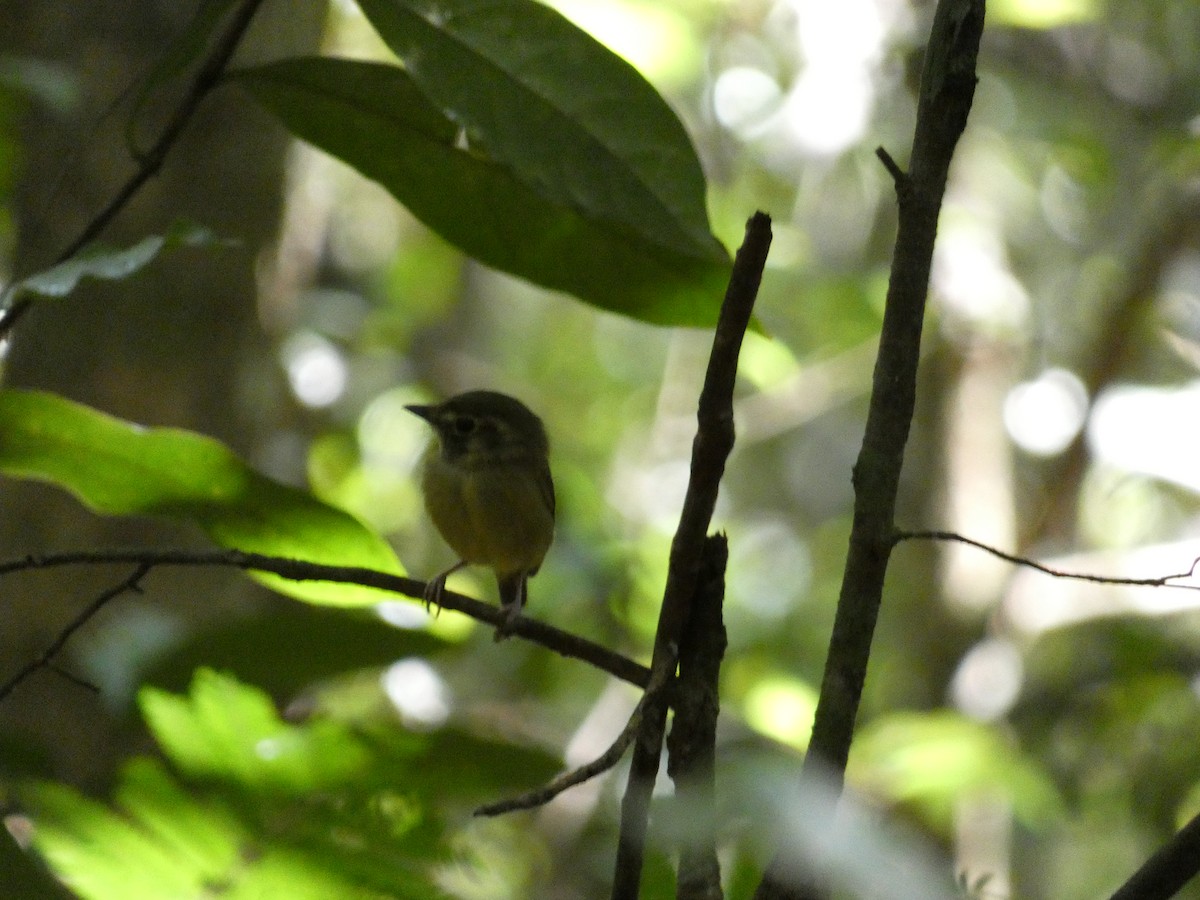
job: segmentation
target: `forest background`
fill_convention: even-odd
[[[547,420],[561,510],[556,544],[532,587],[530,614],[646,661],[651,647],[712,332],[642,322],[537,288],[473,262],[420,224],[382,188],[289,136],[244,88],[230,83],[209,94],[155,176],[103,234],[116,247],[195,221],[218,237],[170,251],[125,280],[84,282],[69,298],[39,301],[21,321],[5,362],[5,386],[48,390],[134,423],[183,427],[218,438],[272,479],[309,488],[386,536],[414,577],[433,574],[452,560],[422,515],[413,472],[428,434],[401,407],[483,385],[521,396]],[[487,629],[449,611],[432,622],[410,601],[367,612],[296,603],[227,570],[154,571],[137,594],[114,599],[71,640],[56,667],[98,691],[42,669],[0,703],[0,789],[16,836],[39,827],[52,868],[129,896],[159,896],[164,877],[201,878],[233,834],[267,850],[243,867],[284,884],[370,884],[395,896],[592,897],[607,892],[623,771],[574,790],[541,812],[472,820],[474,806],[526,790],[605,749],[637,701],[633,688],[518,639],[495,646]],[[902,528],[948,530],[1062,570],[1142,579],[1188,571],[1197,555],[1200,245],[1197,193],[1200,9],[1182,0],[1131,4],[1003,2],[989,5],[975,100],[942,208],[913,426],[896,517]],[[754,209],[772,215],[775,240],[739,371],[737,439],[714,524],[730,536],[720,742],[727,895],[748,896],[772,850],[771,832],[746,812],[805,749],[839,590],[853,499],[849,472],[861,440],[896,221],[893,181],[873,152],[881,145],[904,164],[932,5],[894,2],[595,2],[556,7],[634,65],[670,102],[700,155],[712,232],[732,251]],[[847,779],[854,793],[988,896],[1090,898],[1110,892],[1200,807],[1199,595],[1187,590],[1106,586],[1051,577],[956,543],[905,541],[893,559]],[[113,195],[180,96],[159,65],[195,11],[142,2],[83,4],[44,2],[0,6],[0,262],[14,278],[48,266]],[[148,518],[97,516],[54,486],[7,478],[0,496],[0,556],[122,546],[208,547],[196,529]],[[122,577],[105,568],[7,575],[0,613],[0,679],[41,655],[79,611]],[[376,59],[387,52],[355,6],[267,4],[245,38],[233,68],[311,52]],[[232,712],[294,742],[304,763],[280,774],[256,745],[240,746]],[[46,873],[5,839],[3,862],[29,896],[46,896]],[[204,852],[147,825],[156,802],[184,817]],[[669,853],[651,855],[645,895],[669,891]],[[93,859],[79,851],[90,828],[122,843]],[[187,739],[189,727],[226,737],[202,759]],[[468,594],[493,597],[477,572],[456,583]],[[235,815],[250,796],[261,817]]]

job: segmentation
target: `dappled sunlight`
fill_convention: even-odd
[[[447,720],[451,712],[450,692],[445,682],[434,667],[422,658],[400,659],[388,667],[382,677],[382,687],[407,727],[436,728]]]
[[[961,660],[950,684],[950,694],[955,705],[970,717],[983,721],[997,720],[1010,712],[1018,699],[1023,685],[1023,664],[1020,650],[1011,640],[999,638],[987,638],[971,648]]]
[[[761,677],[750,687],[742,701],[742,713],[747,723],[761,733],[798,749],[806,748],[811,734],[817,699],[815,687],[783,675]]]
[[[680,84],[690,78],[703,52],[700,35],[697,26],[685,9],[643,2],[625,2],[621,0],[554,0],[547,4],[555,8],[614,52],[627,60],[655,83]],[[694,6],[708,6],[706,2]]]
[[[775,235],[732,398],[736,445],[726,464],[711,529],[729,537],[716,757],[721,803],[712,814],[728,896],[739,897],[779,843],[850,896],[954,897],[953,870],[966,870],[962,894],[989,898],[1030,888],[1062,900],[1100,897],[1200,805],[1200,577],[1188,573],[1200,551],[1200,270],[1195,193],[1200,7],[1184,1],[990,0],[976,97],[941,207],[921,341],[910,426],[892,523],[856,546],[890,558],[841,809],[797,774],[812,731],[860,491],[888,447],[862,446],[871,391],[892,373],[876,364],[917,104],[917,77],[934,4],[886,0],[548,0],[546,6],[468,4],[494,18],[408,46],[415,29],[454,24],[453,2],[376,4],[401,21],[387,43],[355,2],[338,0],[294,69],[244,65],[208,116],[252,109],[252,135],[218,180],[184,196],[200,154],[173,156],[110,238],[193,209],[223,237],[74,298],[45,299],[0,352],[26,383],[160,412],[81,442],[90,414],[58,430],[52,415],[0,435],[4,447],[57,441],[69,466],[16,472],[54,484],[5,485],[11,556],[102,536],[117,546],[214,540],[222,547],[367,565],[425,580],[456,560],[423,508],[419,471],[430,431],[405,408],[484,387],[517,396],[546,423],[555,502],[554,535],[523,614],[625,656],[639,679],[651,657],[690,467],[715,313],[749,214],[768,212]],[[186,892],[238,890],[243,872],[341,895],[348,870],[382,896],[601,897],[608,889],[628,761],[535,812],[483,823],[471,810],[530,790],[604,752],[628,721],[641,692],[589,664],[413,599],[319,582],[253,581],[231,571],[212,581],[166,575],[73,638],[60,673],[14,705],[13,760],[21,782],[50,781],[31,820],[8,817],[23,842],[81,854],[100,872],[186,872]],[[48,159],[77,137],[26,146],[26,133],[68,114],[0,80],[0,270],[18,273],[66,245],[56,205],[30,218]],[[91,576],[37,593],[13,589],[10,653],[25,657],[90,597]],[[103,195],[114,158],[70,168],[72,204]],[[108,100],[91,82],[124,58],[92,46],[77,77],[93,112]],[[665,769],[655,787],[654,825],[692,816]],[[454,575],[449,588],[495,604],[494,573],[474,565]],[[675,847],[654,847],[642,894],[667,897]],[[1170,586],[1097,584],[1019,565],[1019,557],[1070,574],[1151,580],[1178,573]],[[229,215],[248,188],[233,177],[272,157],[255,178],[256,222]],[[518,11],[552,29],[576,22],[596,40],[522,32]],[[202,663],[238,673],[201,675],[187,696],[178,692]],[[77,785],[116,785],[108,799],[83,794]],[[203,869],[205,835],[225,856]],[[244,320],[217,303],[242,296]],[[423,81],[445,52],[445,78]]]

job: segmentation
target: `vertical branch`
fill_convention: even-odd
[[[676,667],[680,639],[699,583],[703,550],[726,460],[734,442],[732,402],[739,352],[755,301],[771,239],[770,218],[759,211],[747,221],[744,241],[736,256],[714,336],[714,341],[698,406],[698,427],[693,447],[689,482],[678,529],[672,543],[668,573],[651,662],[651,681],[667,685]],[[668,704],[665,690],[647,698],[642,721],[636,738],[627,789],[622,801],[620,834],[611,895],[614,900],[633,900],[638,896],[651,794],[659,767]]]
[[[976,61],[984,20],[984,0],[939,0],[925,56],[909,172],[903,172],[881,148],[878,155],[894,179],[899,207],[898,229],[864,440],[853,471],[855,506],[847,559],[808,753],[801,777],[813,777],[820,766],[831,774],[835,791],[840,790],[862,691],[894,533],[894,509],[903,457],[915,403],[917,366],[927,290],[938,217],[953,152],[966,123],[976,85]],[[782,859],[777,853],[757,891],[758,900],[810,897],[816,892],[812,885],[799,886],[788,875],[802,869],[802,861]]]
[[[672,727],[667,739],[668,773],[676,784],[676,797],[681,810],[681,839],[676,896],[678,900],[723,900],[716,846],[715,809],[715,745],[719,700],[719,671],[727,643],[722,614],[725,569],[728,559],[728,542],[723,534],[709,536],[706,541],[701,575],[694,606],[681,637],[679,656],[679,676],[675,694]]]

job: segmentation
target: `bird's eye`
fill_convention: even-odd
[[[475,430],[476,424],[476,420],[468,416],[456,416],[451,423],[453,431],[458,435],[465,436],[470,434]]]

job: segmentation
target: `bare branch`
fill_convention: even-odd
[[[78,676],[62,668],[53,662],[47,663],[46,668],[69,682],[90,692],[96,694],[101,694],[101,688],[92,682]]]
[[[68,566],[106,564],[134,564],[146,570],[161,567],[222,567],[271,573],[293,581],[321,581],[360,585],[423,601],[425,583],[410,578],[358,567],[333,566],[239,551],[132,550],[84,551],[25,557],[0,563],[0,577],[15,572]],[[581,660],[615,677],[644,688],[651,682],[649,669],[620,654],[578,636],[523,615],[514,622],[512,632],[563,656]],[[445,591],[442,600],[443,608],[454,610],[493,626],[497,626],[504,617],[498,608],[455,592]],[[53,643],[51,657],[56,654],[79,626],[94,614],[95,610],[74,621]],[[14,678],[8,692],[42,665],[32,663]]]
[[[698,429],[693,445],[689,482],[678,527],[672,543],[668,573],[650,670],[658,677],[675,672],[681,635],[699,584],[705,542],[726,460],[734,442],[732,399],[741,344],[752,313],[772,236],[769,217],[758,211],[747,222],[744,240],[737,253],[718,321],[698,409]],[[668,705],[665,693],[661,697],[648,695],[634,750],[628,785],[622,803],[621,824],[611,897],[615,900],[633,900],[638,897],[651,795],[659,767]]]
[[[881,146],[876,149],[875,154],[892,178],[897,191],[904,189],[909,177],[900,167],[884,147]]]
[[[669,775],[675,783],[677,800],[687,816],[681,824],[676,900],[719,900],[723,897],[717,848],[715,772],[716,733],[719,710],[719,674],[727,642],[723,619],[723,606],[729,543],[723,533],[707,537],[702,582],[680,644],[679,672],[671,731],[667,739]]]
[[[1111,896],[1110,900],[1167,900],[1177,894],[1200,870],[1200,814],[1191,820],[1165,845],[1152,856]]]
[[[94,599],[62,630],[51,644],[35,659],[28,663],[9,679],[0,686],[0,703],[20,684],[38,670],[50,667],[52,662],[62,650],[70,638],[75,633],[94,617],[108,602],[127,592],[140,590],[140,582],[150,570],[151,566],[144,563],[139,563],[132,574]]]
[[[1014,565],[1032,569],[1052,577],[1108,585],[1142,587],[1165,587],[1183,590],[1200,590],[1200,584],[1176,584],[1175,582],[1194,577],[1200,562],[1200,557],[1195,558],[1187,571],[1162,576],[1141,578],[1106,576],[1089,573],[1058,570],[1028,558],[1015,555],[952,531],[928,530],[924,531],[899,531],[894,535],[893,545],[912,540],[922,540],[955,542],[976,548]]]
[[[474,811],[475,816],[491,817],[514,811],[535,808],[546,804],[565,791],[600,775],[614,767],[632,743],[640,728],[646,707],[652,698],[660,695],[666,686],[665,680],[661,676],[656,680],[652,678],[624,728],[605,752],[591,762],[558,776],[542,787],[516,797],[481,806]]]

